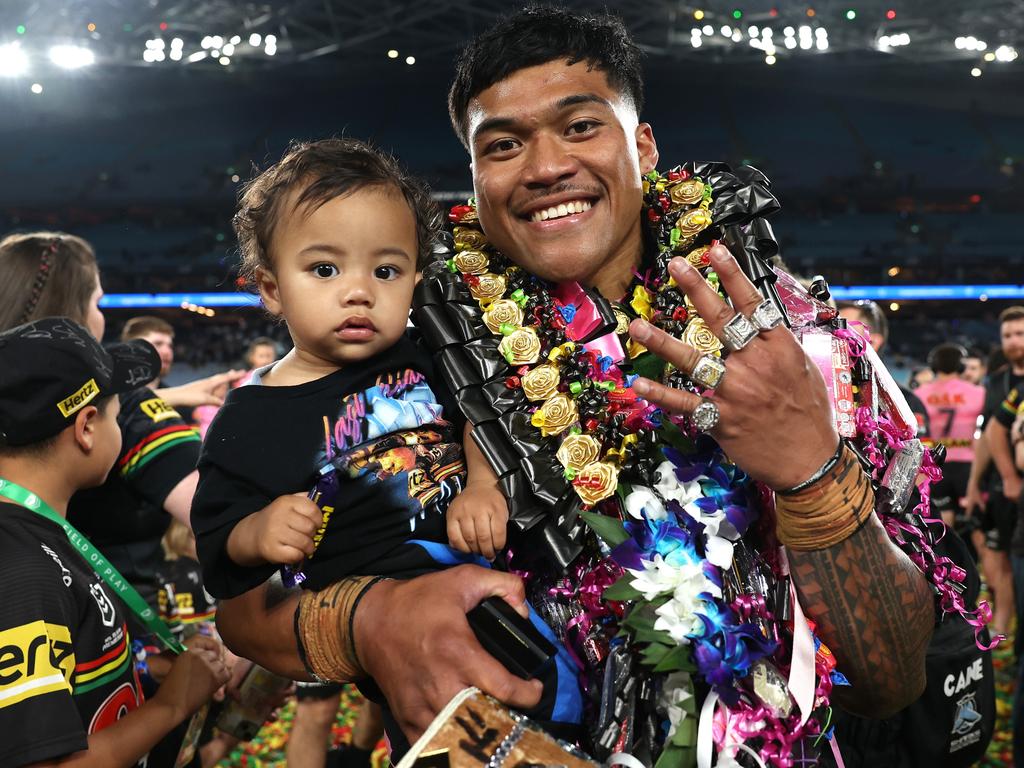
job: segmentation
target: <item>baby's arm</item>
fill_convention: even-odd
[[[262,509],[242,519],[232,530],[227,540],[226,548],[228,557],[236,564],[242,566],[254,566],[268,564],[296,564],[315,552],[314,537],[322,523],[322,512],[306,493],[297,493],[279,497]]]
[[[505,546],[508,517],[507,503],[497,483],[498,479],[472,437],[472,424],[467,422],[464,434],[464,452],[467,468],[467,485],[447,509],[447,527],[450,545],[459,551],[477,553],[492,561]]]

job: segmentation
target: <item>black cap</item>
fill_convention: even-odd
[[[83,327],[70,319],[57,317],[41,319],[0,333],[0,445],[20,446],[42,441],[59,433],[69,425],[81,409],[98,398],[137,389],[156,378],[160,369],[160,358],[153,346],[141,340],[104,347]]]

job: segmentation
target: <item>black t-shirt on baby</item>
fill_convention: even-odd
[[[302,565],[306,588],[319,589],[348,575],[366,574],[410,577],[438,569],[431,543],[447,543],[444,510],[464,484],[465,470],[461,445],[461,422],[454,425],[448,419],[460,419],[457,407],[441,389],[427,353],[406,336],[377,356],[314,381],[294,386],[247,385],[232,391],[209,429],[199,463],[200,481],[192,506],[192,521],[207,591],[219,598],[236,596],[264,582],[278,566],[242,567],[232,562],[226,555],[226,541],[235,524],[281,496],[319,488],[323,495],[316,500],[325,513],[316,553]]]

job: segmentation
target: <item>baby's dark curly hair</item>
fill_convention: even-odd
[[[240,276],[253,286],[258,268],[274,272],[269,247],[275,228],[283,216],[292,212],[283,210],[284,203],[295,189],[301,189],[293,207],[315,209],[331,200],[368,187],[393,187],[401,193],[415,217],[418,243],[417,268],[421,269],[434,258],[433,250],[442,222],[438,206],[434,202],[425,183],[406,173],[394,158],[361,141],[345,138],[332,138],[313,142],[292,142],[282,159],[248,182],[241,190],[238,209],[232,222],[238,240],[241,259]]]

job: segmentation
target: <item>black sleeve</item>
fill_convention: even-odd
[[[993,415],[996,421],[1008,429],[1012,427],[1016,418],[1017,410],[1020,404],[1020,394],[1019,389],[1015,388],[1010,391],[1005,400],[1001,402],[995,410]]]
[[[221,468],[204,454],[199,466],[199,480],[191,511],[191,523],[196,539],[204,586],[210,594],[219,599],[235,597],[261,584],[269,578],[278,566],[270,564],[265,566],[247,567],[237,565],[227,556],[226,545],[230,533],[243,518],[263,508],[273,500],[262,494],[249,483]]]
[[[930,425],[930,420],[927,409],[919,397],[910,390],[900,387],[909,405],[917,420],[916,428],[918,437],[925,437],[931,434]]]
[[[69,682],[75,665],[74,636],[78,626],[77,613],[70,591],[57,579],[53,567],[47,568],[39,556],[39,543],[18,542],[18,546],[6,546],[0,555],[0,675],[0,765],[14,768],[87,749],[87,731],[73,699]]]
[[[122,451],[115,468],[127,484],[142,498],[156,506],[162,508],[167,495],[196,468],[201,443],[198,433],[171,407],[147,387],[121,395],[121,410],[118,420],[122,430]]]

